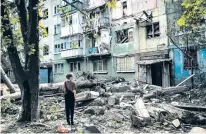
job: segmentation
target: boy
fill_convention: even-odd
[[[66,78],[69,80],[65,81],[64,85],[65,93],[64,91],[65,95],[65,102],[66,118],[69,126],[70,125],[74,125],[74,120],[73,122],[74,114],[75,101],[76,93],[76,86],[74,82],[73,81],[72,82],[73,78],[72,74],[68,74],[67,73]],[[70,120],[70,115],[71,117],[71,123]]]

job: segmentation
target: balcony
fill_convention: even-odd
[[[75,24],[71,25],[66,25],[66,26],[61,28],[61,37],[69,36],[74,35],[80,33],[82,33],[82,29],[80,25],[78,24]]]
[[[90,25],[87,24],[87,22],[83,22],[82,27],[83,25],[83,31],[86,32],[94,30],[96,30],[100,27],[101,28],[109,28],[110,24],[109,26],[109,18],[107,17],[101,17],[103,18],[95,19],[90,19],[90,24],[89,22]]]
[[[72,58],[76,58],[84,56],[83,55],[83,49],[81,48],[75,48],[77,49],[72,49],[61,51],[61,58],[67,58],[65,59]]]
[[[95,56],[106,55],[110,55],[110,50],[108,48],[98,47],[93,47],[91,48],[87,48],[86,51],[86,55],[89,56]]]

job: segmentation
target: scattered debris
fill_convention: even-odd
[[[179,119],[176,119],[172,121],[172,123],[176,128],[180,127],[180,123]]]

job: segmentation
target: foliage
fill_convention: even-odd
[[[204,0],[183,0],[181,6],[182,4],[182,6],[184,10],[182,16],[177,20],[177,24],[181,27],[189,27],[196,28],[199,24],[203,18],[204,17],[206,16],[206,1]]]
[[[109,1],[105,4],[110,8],[113,9],[117,8],[116,5],[117,0],[107,0]]]
[[[11,103],[11,101],[9,97],[7,100],[2,100],[1,103],[1,112],[2,116],[6,116],[7,114],[12,115],[13,115],[17,114],[19,110],[17,106],[15,104]]]

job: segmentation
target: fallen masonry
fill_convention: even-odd
[[[74,132],[103,133],[107,132],[111,133],[116,132],[142,132],[148,133],[159,132],[184,133],[204,133],[206,126],[206,87],[192,89],[186,86],[169,87],[163,88],[158,86],[146,84],[136,81],[126,81],[122,78],[111,78],[111,80],[97,80],[92,76],[92,80],[81,77],[79,83],[77,80],[78,87],[76,112],[75,116],[76,126],[73,130],[68,130]],[[40,100],[41,109],[40,110],[40,121],[47,126],[47,130],[52,126],[56,126],[55,130],[51,129],[48,131],[52,132],[56,132],[57,126],[57,123],[65,122],[65,120],[63,90],[61,84],[53,84],[52,87],[47,88],[47,86],[41,87]],[[13,103],[8,101],[9,95],[1,97],[2,101],[1,103],[5,105],[9,104],[9,107],[1,107],[1,113],[6,122],[9,115],[18,115],[18,100]],[[69,127],[63,123],[63,128]],[[54,121],[56,124],[52,124]]]

